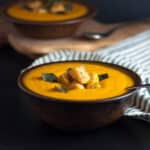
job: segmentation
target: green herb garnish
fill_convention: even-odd
[[[33,10],[26,5],[27,4],[21,3],[20,5],[22,8],[27,10],[31,11]]]
[[[72,3],[71,2],[67,2],[65,5],[65,11],[69,11],[72,10]]]
[[[54,90],[56,90],[60,92],[65,93],[67,92],[67,88],[62,86],[55,86]]]
[[[45,6],[48,10],[51,6],[52,8],[52,5],[56,2],[61,2],[63,0],[45,0]]]
[[[105,80],[105,79],[109,78],[108,74],[106,73],[104,74],[102,74],[98,75],[99,81]]]
[[[52,73],[44,73],[43,75],[42,73],[42,78],[44,81],[53,82],[58,82],[58,79],[56,75]]]
[[[53,5],[54,1],[52,0],[45,0],[45,5],[46,9],[48,9]]]

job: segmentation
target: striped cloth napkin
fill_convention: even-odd
[[[121,42],[120,43],[113,46],[105,49],[97,50],[97,53],[105,58],[105,61],[126,66],[126,67],[131,69],[138,73],[139,71],[139,74],[141,77],[144,85],[150,83],[150,30],[149,30],[135,36]],[[144,89],[140,91],[133,100],[133,106],[126,111],[124,115],[133,117],[148,121],[150,121],[150,89]],[[134,69],[135,66],[136,68],[137,66],[138,70]]]
[[[138,74],[139,74],[143,82],[143,84],[148,83],[150,83],[150,30],[149,30],[132,37],[131,37],[117,44],[107,48],[97,50],[96,52],[88,52],[70,51],[62,50],[51,53],[44,56],[35,60],[28,68],[45,63],[57,61],[72,60],[92,60],[96,61],[109,62],[123,66],[134,71]],[[141,89],[133,99],[132,101],[133,101],[132,107],[128,108],[124,113],[125,116],[128,116],[147,121],[150,121],[150,89]]]

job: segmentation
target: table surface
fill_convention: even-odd
[[[131,118],[126,118],[124,117],[112,125],[108,127],[98,129],[93,131],[85,132],[76,132],[72,133],[59,131],[53,128],[47,127],[47,126],[28,117],[25,114],[21,109],[22,107],[20,101],[20,92],[16,82],[18,75],[21,69],[30,64],[32,60],[15,52],[10,46],[5,46],[0,48],[1,52],[0,57],[0,66],[1,70],[0,77],[0,130],[0,150],[22,150],[26,149],[28,150],[32,149],[41,150],[80,150],[78,149],[87,150],[111,150],[109,149],[118,150],[150,150],[150,124],[146,122],[139,120],[135,120]]]

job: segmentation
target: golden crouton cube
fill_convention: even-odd
[[[81,67],[71,68],[68,70],[68,74],[70,75],[72,79],[80,83],[81,84],[85,84],[89,82],[90,78],[89,74],[88,73],[83,66],[79,66]]]
[[[43,4],[42,1],[38,0],[34,0],[36,1],[30,1],[26,2],[27,7],[31,9],[33,10],[31,11],[38,11],[41,7],[42,9]]]
[[[54,13],[65,12],[65,6],[63,2],[55,2],[51,8],[50,7],[50,12]]]
[[[93,72],[90,76],[90,81],[87,83],[86,88],[90,89],[90,88],[94,89],[92,88],[100,88],[101,86],[99,81],[98,74],[94,73]]]
[[[37,11],[42,14],[48,12],[44,9],[42,8]]]
[[[62,74],[59,78],[60,83],[67,85],[70,83],[67,73],[63,73],[65,74]]]
[[[74,83],[76,82],[72,83],[71,83],[69,87],[69,89],[84,89],[84,86],[82,84],[78,83]]]

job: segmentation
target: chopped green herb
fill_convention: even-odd
[[[65,12],[68,11],[72,10],[72,4],[73,3],[69,2],[65,4]]]
[[[44,81],[53,82],[58,82],[58,79],[56,75],[52,73],[44,73],[43,75],[42,73],[42,78]]]
[[[45,0],[45,6],[48,10],[51,6],[52,8],[52,5],[56,2],[61,2],[63,0]]]
[[[105,80],[105,79],[109,78],[108,74],[106,73],[104,74],[102,74],[98,75],[99,79],[99,81]]]
[[[48,9],[52,6],[53,2],[53,0],[45,0],[46,5],[44,6]]]
[[[62,86],[56,86],[54,89],[60,92],[66,93],[67,92],[67,88],[66,88]]]
[[[26,5],[27,4],[21,3],[20,5],[22,8],[27,10],[31,11],[33,10]]]

